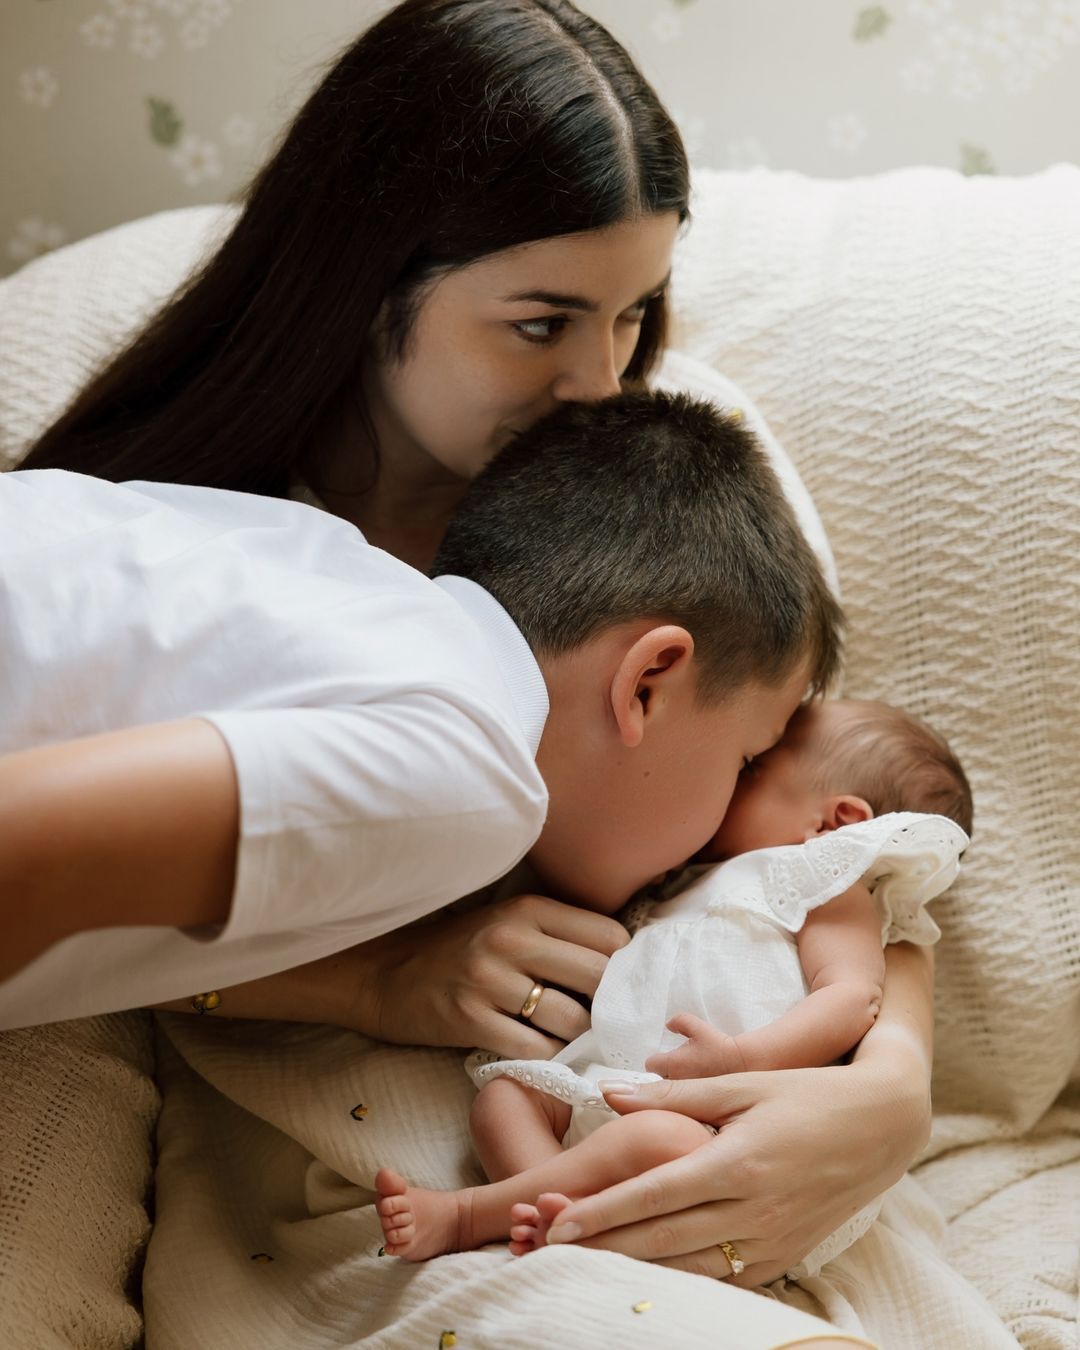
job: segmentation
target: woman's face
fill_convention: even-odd
[[[605,229],[543,240],[496,253],[438,279],[424,298],[401,360],[374,358],[365,369],[365,390],[384,470],[423,475],[446,473],[458,479],[471,479],[511,438],[563,402],[597,400],[619,392],[619,381],[635,350],[647,301],[666,287],[679,218],[672,212],[629,221]]]

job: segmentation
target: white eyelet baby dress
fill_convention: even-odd
[[[504,1075],[570,1103],[573,1118],[562,1143],[568,1147],[614,1116],[596,1087],[598,1078],[656,1080],[643,1066],[651,1054],[676,1048],[684,1039],[665,1028],[669,1019],[690,1012],[733,1037],[774,1021],[809,994],[794,938],[810,912],[862,880],[874,897],[880,914],[882,944],[903,941],[930,946],[941,934],[924,906],[953,883],[968,837],[960,827],[942,816],[894,812],[813,838],[805,844],[757,850],[719,864],[686,868],[658,900],[637,901],[627,917],[633,940],[610,958],[592,1003],[592,1027],[550,1060],[506,1060],[481,1050],[471,1055],[465,1065],[477,1086]],[[817,1246],[788,1278],[811,1275],[865,1232],[881,1207],[878,1199]]]

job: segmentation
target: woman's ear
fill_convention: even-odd
[[[651,629],[630,642],[621,655],[611,683],[610,692],[611,706],[621,741],[629,749],[641,744],[648,726],[676,695],[695,697],[696,675],[692,664],[694,641],[687,629],[674,625],[662,625]]]
[[[816,833],[822,834],[838,828],[872,819],[875,813],[866,800],[852,795],[839,795],[827,798],[823,803],[821,810],[821,822]]]

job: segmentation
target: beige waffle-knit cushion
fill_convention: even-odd
[[[986,1292],[1028,1347],[1075,1347],[1080,1243],[1080,1097],[1075,1078],[1080,1052],[1080,553],[1080,167],[1061,166],[1023,180],[965,179],[947,170],[917,169],[849,182],[819,182],[793,174],[699,174],[691,231],[677,263],[678,346],[719,369],[750,391],[808,485],[830,538],[852,627],[846,692],[881,696],[925,715],[948,735],[968,769],[976,799],[975,833],[960,883],[936,912],[944,934],[938,950],[934,1160],[920,1172],[953,1220],[948,1238],[954,1263]]]

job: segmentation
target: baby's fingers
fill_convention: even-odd
[[[701,1018],[689,1013],[677,1015],[668,1021],[667,1029],[672,1032],[692,1039],[712,1030],[710,1024]]]

